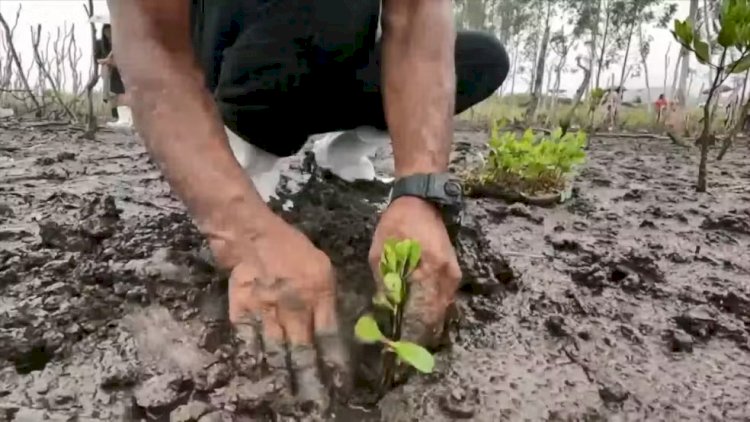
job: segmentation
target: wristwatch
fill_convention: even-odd
[[[389,203],[402,196],[410,196],[419,198],[432,203],[439,209],[452,242],[454,242],[460,228],[463,209],[463,188],[460,180],[449,173],[432,173],[428,174],[415,174],[396,179],[392,184],[389,199]]]

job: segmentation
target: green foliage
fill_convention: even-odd
[[[585,148],[587,137],[583,131],[563,134],[562,128],[557,129],[547,136],[537,135],[530,129],[525,131],[520,137],[514,132],[500,132],[499,127],[494,125],[490,142],[490,150],[483,167],[479,172],[479,182],[483,184],[491,184],[529,195],[559,192],[565,190],[567,179],[574,170],[586,160]]]
[[[408,239],[399,241],[390,239],[384,245],[380,263],[380,271],[383,282],[384,291],[377,294],[373,299],[373,303],[376,307],[387,310],[392,315],[391,337],[398,337],[404,308],[408,294],[408,285],[407,281],[420,262],[421,254],[421,247],[418,242]],[[383,334],[374,317],[368,314],[360,317],[355,326],[355,336],[361,341],[367,343],[383,343],[391,353],[395,353],[399,360],[407,363],[423,373],[431,373],[434,367],[434,359],[430,352],[419,345],[396,338],[392,339]]]
[[[701,40],[700,31],[696,31],[694,25],[689,19],[683,20],[675,20],[672,33],[676,40],[686,48],[694,53],[697,60],[701,63],[726,72],[727,74],[742,73],[750,69],[750,3],[746,0],[722,0],[719,24],[720,28],[715,40]],[[720,46],[724,50],[721,56],[725,56],[731,49],[740,52],[740,57],[732,63],[713,63],[709,48],[711,44]]]

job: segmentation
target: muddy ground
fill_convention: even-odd
[[[432,421],[571,420],[750,420],[750,154],[747,143],[740,143],[720,164],[711,163],[710,194],[695,193],[696,153],[659,140],[593,139],[590,162],[579,176],[574,199],[554,210],[507,204],[485,199],[469,200],[460,247],[466,282],[460,297],[461,319],[453,347],[438,354],[438,372],[414,379],[387,395],[375,409],[354,405],[336,407],[336,420]],[[9,122],[0,132],[0,421],[167,420],[171,421],[292,420],[275,403],[272,384],[240,374],[234,367],[232,340],[224,319],[226,278],[215,270],[199,235],[138,142],[130,136],[104,133],[96,142],[76,138],[79,133],[59,127],[25,128]],[[331,257],[339,272],[343,319],[350,324],[365,307],[371,290],[366,254],[377,211],[386,196],[386,187],[374,184],[346,185],[332,178],[307,173],[301,157],[295,157],[280,190],[286,218],[303,228]],[[486,137],[481,132],[459,131],[454,165],[474,159]],[[380,168],[388,171],[387,151],[377,157]]]

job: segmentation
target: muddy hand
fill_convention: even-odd
[[[419,242],[422,248],[420,263],[410,278],[410,291],[405,310],[401,337],[428,347],[436,347],[442,338],[446,312],[453,303],[461,277],[461,273],[454,248],[451,243],[440,213],[433,205],[420,199],[411,197],[402,197],[393,201],[382,215],[375,232],[369,255],[369,262],[374,274],[379,278],[380,259],[384,242],[389,239],[410,239]]]
[[[229,315],[237,334],[275,376],[279,376],[285,388],[303,402],[312,402],[321,407],[328,407],[328,394],[324,384],[330,383],[334,389],[345,389],[348,382],[346,351],[338,334],[335,306],[335,282],[333,269],[327,256],[315,247],[304,235],[281,221],[278,226],[268,230],[268,235],[254,242],[254,248],[243,261],[234,267],[230,278],[229,301]],[[318,359],[325,367],[318,371]],[[319,374],[325,374],[328,379],[322,380]],[[287,366],[288,360],[292,367]]]

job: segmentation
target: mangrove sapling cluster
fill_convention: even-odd
[[[708,66],[714,69],[712,84],[709,89],[708,97],[703,106],[703,113],[702,130],[696,142],[700,147],[700,157],[697,186],[697,191],[705,193],[707,186],[707,161],[709,147],[714,143],[716,138],[711,126],[716,108],[713,103],[719,88],[732,74],[742,73],[750,69],[750,3],[746,0],[722,0],[718,22],[719,32],[708,40],[701,39],[700,31],[697,31],[690,19],[682,20],[675,20],[673,34],[676,40],[681,43],[683,47],[692,52],[700,63]],[[713,60],[712,47],[714,52],[719,51],[717,60]],[[731,59],[732,53],[739,53],[739,58]]]
[[[564,133],[561,127],[547,135],[539,134],[528,128],[520,137],[514,132],[500,132],[500,124],[493,125],[489,146],[489,151],[482,166],[470,172],[466,179],[467,189],[471,195],[473,190],[483,190],[487,187],[496,187],[505,191],[517,193],[525,197],[542,196],[552,194],[564,197],[564,192],[569,191],[570,178],[577,167],[585,162],[587,135],[583,131]]]
[[[401,340],[401,335],[404,309],[409,293],[409,279],[419,263],[421,254],[421,247],[418,242],[409,239],[400,241],[390,240],[385,243],[380,262],[380,272],[383,288],[373,299],[374,307],[384,311],[389,317],[386,329],[382,330],[373,314],[367,314],[360,317],[355,326],[355,336],[364,343],[380,343],[384,345],[383,364],[383,386],[390,386],[393,382],[396,366],[403,361],[423,373],[431,373],[434,367],[434,359],[430,352],[421,346],[412,342]]]

